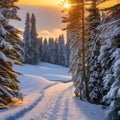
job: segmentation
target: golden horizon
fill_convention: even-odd
[[[40,0],[34,0],[26,1],[28,0],[24,1],[26,0],[20,0],[16,3],[20,5],[25,5],[38,6],[59,6],[59,5],[61,2],[61,0],[44,0],[46,1]]]

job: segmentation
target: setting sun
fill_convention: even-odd
[[[69,9],[70,8],[70,4],[69,3],[65,3],[64,6],[65,8]]]

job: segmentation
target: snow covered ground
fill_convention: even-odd
[[[16,70],[21,72],[25,74],[26,75],[35,76],[39,76],[40,78],[40,76],[48,80],[57,81],[67,81],[71,80],[71,74],[68,74],[69,70],[68,72],[68,68],[62,66],[50,64],[48,63],[43,63],[41,62],[39,66],[25,65],[21,67],[19,67],[15,66],[15,68]]]
[[[18,105],[11,108],[7,110],[1,110],[0,113],[0,120],[105,120],[104,116],[104,112],[101,108],[101,106],[90,104],[86,102],[82,101],[81,101],[73,95],[73,89],[72,82],[67,82],[65,81],[70,81],[71,77],[71,76],[68,72],[68,68],[62,67],[63,66],[54,65],[46,63],[42,63],[38,66],[26,65],[20,67],[16,66],[15,65],[15,69],[23,73],[23,76],[18,76],[21,81],[20,85],[23,93],[24,95],[24,99],[23,104]]]

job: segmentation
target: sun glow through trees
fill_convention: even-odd
[[[68,3],[65,3],[64,6],[67,10],[68,9],[72,6]]]

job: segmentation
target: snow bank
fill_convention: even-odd
[[[66,81],[71,80],[71,75],[72,74],[68,73],[69,69],[65,67],[57,65],[55,65],[47,63],[43,63],[41,62],[39,66],[35,66],[26,64],[26,65],[20,67],[16,66],[14,67],[16,70],[28,75],[36,76],[40,76],[48,80],[54,81],[58,81],[62,80],[61,81],[65,80]]]

